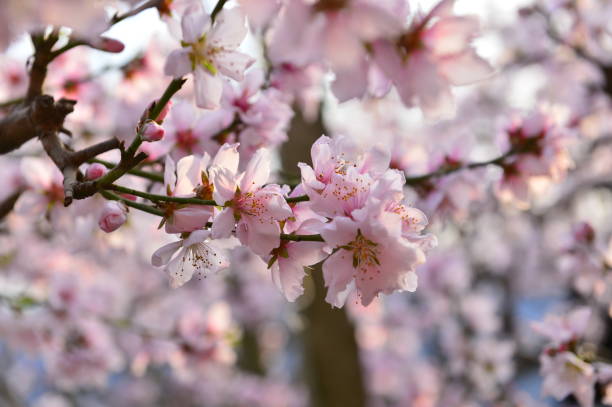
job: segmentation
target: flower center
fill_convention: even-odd
[[[200,66],[209,71],[209,74],[216,75],[217,69],[214,64],[212,58],[216,54],[223,49],[220,48],[208,46],[206,42],[206,35],[203,35],[196,43],[182,43],[183,46],[191,46],[192,51],[189,55],[192,65],[192,69],[195,70],[196,66]]]
[[[366,274],[371,267],[381,266],[378,257],[380,253],[378,248],[378,244],[368,239],[359,230],[355,239],[342,248],[353,253],[353,267]],[[376,271],[380,274],[380,270]]]

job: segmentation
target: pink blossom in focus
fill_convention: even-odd
[[[280,227],[278,222],[286,219],[292,215],[291,209],[285,201],[280,186],[273,184],[266,184],[270,174],[270,166],[269,153],[264,149],[259,149],[247,165],[244,173],[238,173],[236,167],[221,163],[212,166],[210,171],[214,186],[214,200],[223,207],[222,211],[214,216],[212,232],[214,238],[224,238],[229,237],[235,225],[237,237],[246,245],[259,255],[266,255],[280,244]],[[237,159],[237,151],[233,155]]]

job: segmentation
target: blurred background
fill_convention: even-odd
[[[528,197],[506,196],[499,189],[504,169],[492,166],[454,173],[426,186],[405,188],[410,204],[425,212],[438,243],[418,270],[419,290],[379,297],[365,308],[352,296],[341,310],[326,304],[320,266],[312,267],[305,280],[305,294],[292,304],[274,287],[267,264],[233,238],[220,243],[232,261],[229,269],[199,278],[172,290],[163,271],[150,265],[151,253],[174,238],[158,228],[158,218],[132,210],[124,227],[108,235],[97,228],[97,215],[105,199],[96,196],[64,208],[53,195],[62,177],[35,140],[0,158],[3,185],[0,199],[9,199],[16,191],[36,190],[47,199],[43,205],[22,205],[0,220],[0,406],[62,407],[67,406],[319,406],[323,407],[398,406],[593,406],[571,394],[557,401],[541,389],[550,378],[540,370],[551,339],[532,327],[550,314],[569,315],[585,306],[591,310],[575,353],[599,373],[587,383],[594,392],[594,405],[612,405],[612,321],[612,222],[610,103],[612,74],[611,1],[525,1],[457,0],[455,13],[479,15],[482,34],[473,41],[478,53],[494,66],[494,76],[472,85],[452,88],[457,111],[453,118],[429,121],[418,108],[404,107],[394,89],[383,98],[370,97],[339,103],[329,88],[334,74],[316,66],[310,67],[290,100],[279,103],[264,87],[254,97],[273,107],[275,122],[265,141],[275,152],[276,181],[290,184],[299,181],[298,162],[311,163],[310,146],[320,135],[346,136],[365,151],[381,145],[391,153],[391,166],[413,177],[436,170],[450,158],[471,162],[490,160],[504,153],[502,140],[509,125],[533,111],[545,111],[567,134],[568,171],[564,177],[538,176],[530,177]],[[48,94],[79,100],[68,120],[75,149],[112,136],[129,140],[144,109],[161,94],[170,79],[162,73],[165,59],[180,41],[179,19],[151,8],[113,26],[106,34],[123,42],[126,49],[118,55],[80,47],[61,55],[49,68],[45,89]],[[160,174],[166,153],[178,159],[188,154],[218,149],[217,137],[230,124],[218,113],[195,108],[191,81],[177,94],[167,120],[165,142],[143,144],[150,157],[144,168]],[[24,30],[0,56],[0,115],[8,114],[12,100],[22,97],[28,84],[26,62],[34,50]],[[276,68],[267,55],[265,30],[257,30],[251,22],[251,31],[240,50],[259,58],[249,72]],[[150,180],[127,176],[121,185],[152,191],[157,188]],[[430,10],[437,1],[410,1],[411,13]],[[117,151],[99,157],[110,163],[120,160]],[[15,19],[0,18],[0,23],[22,28]],[[570,322],[558,322],[557,329],[572,330]],[[227,4],[249,9],[247,0]],[[116,6],[123,12],[131,6],[120,2]]]

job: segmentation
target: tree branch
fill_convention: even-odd
[[[14,192],[14,193],[10,195],[0,203],[0,221],[11,212],[18,199],[23,192],[23,190],[18,190]]]
[[[157,8],[161,10],[164,5],[164,0],[150,0],[137,7],[125,13],[121,14],[116,14],[112,17],[110,21],[110,25],[116,24],[126,19],[134,16],[147,9],[152,8]]]
[[[503,166],[507,158],[519,153],[521,151],[510,150],[509,151],[498,157],[486,161],[461,164],[454,166],[445,166],[433,172],[417,176],[406,177],[406,185],[416,185],[421,184],[435,178],[437,178],[456,172],[467,169],[473,169],[492,165]]]

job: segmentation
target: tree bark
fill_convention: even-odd
[[[355,328],[344,309],[334,309],[325,300],[325,289],[320,264],[311,271],[312,284],[305,284],[306,288],[315,292],[305,294],[305,298],[312,298],[311,303],[301,312],[305,321],[303,335],[305,369],[310,392],[310,405],[320,407],[365,407],[367,398],[358,348],[355,338]],[[325,132],[320,113],[318,119],[312,123],[306,122],[297,109],[289,134],[289,141],[282,146],[282,162],[286,173],[293,175],[299,175],[296,164],[300,162],[311,163],[310,146]]]

